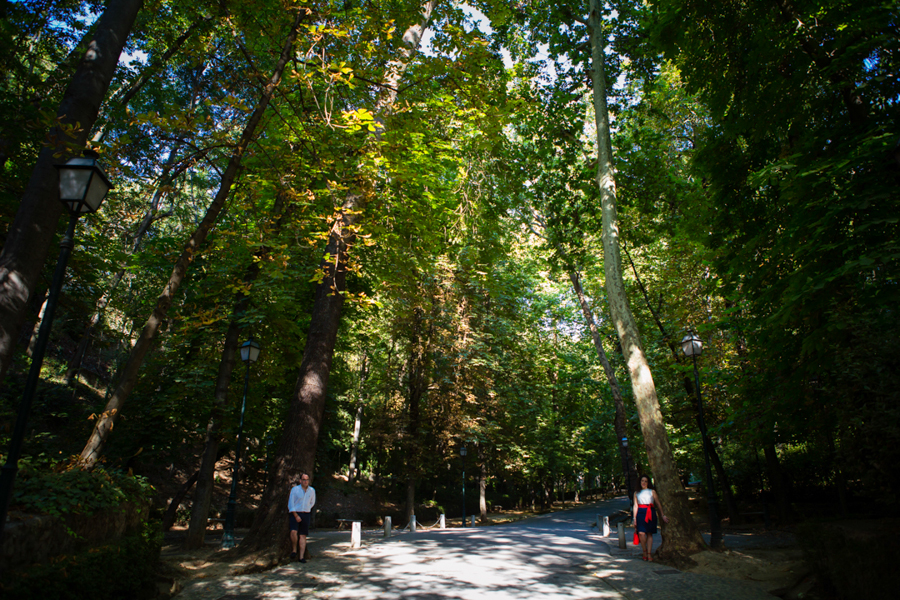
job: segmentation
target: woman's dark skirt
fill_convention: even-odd
[[[636,531],[640,533],[654,534],[657,533],[657,521],[656,510],[652,510],[651,519],[649,522],[645,520],[646,518],[647,508],[638,508],[636,524]]]

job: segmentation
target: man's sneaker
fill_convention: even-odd
[[[291,561],[295,561],[297,557],[297,553],[295,552],[291,552],[290,555],[290,559]]]

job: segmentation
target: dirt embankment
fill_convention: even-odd
[[[756,583],[768,593],[785,599],[810,598],[809,592],[813,588],[815,581],[794,536],[790,533],[758,530],[726,533],[726,549],[719,551],[706,551],[690,556],[697,565],[685,568],[687,571]]]

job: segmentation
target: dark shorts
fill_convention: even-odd
[[[288,518],[290,531],[297,531],[299,535],[308,536],[310,517],[310,512],[297,512],[301,519],[299,523],[291,512],[288,514]]]

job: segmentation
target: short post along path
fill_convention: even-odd
[[[314,558],[306,564],[289,564],[265,573],[191,582],[177,597],[181,600],[227,600],[325,598],[336,600],[406,599],[410,600],[617,599],[687,600],[696,598],[730,600],[770,600],[774,599],[755,583],[679,571],[661,564],[641,561],[639,548],[632,545],[629,537],[627,550],[618,549],[615,527],[605,539],[595,526],[597,514],[610,514],[628,507],[627,499],[617,499],[504,525],[489,527],[419,530],[414,534],[406,532],[387,539],[376,537],[376,532],[366,532],[363,548],[328,558],[318,558],[316,535],[334,540],[334,532],[313,534],[310,548]],[[349,532],[343,532],[335,549],[349,549]],[[662,541],[657,534],[655,548]]]

